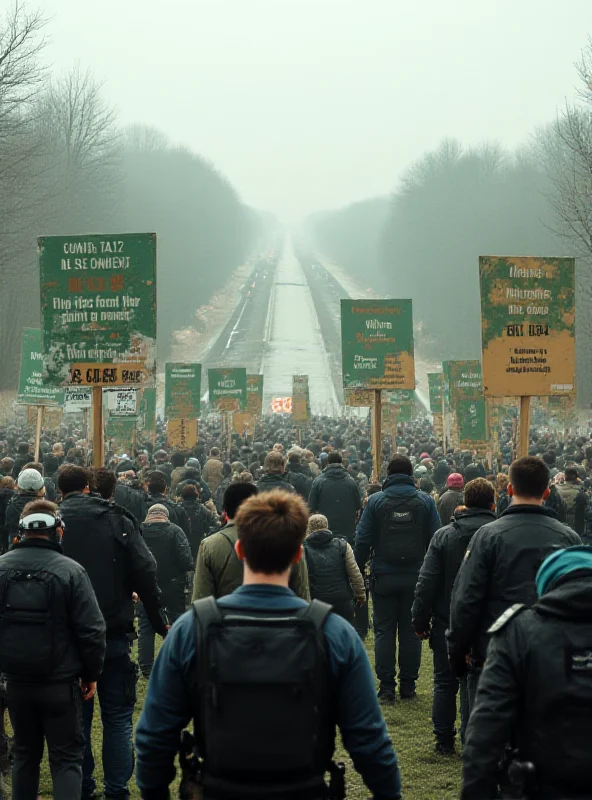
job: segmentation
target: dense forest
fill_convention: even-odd
[[[469,149],[456,141],[444,141],[437,150],[426,154],[408,169],[390,198],[374,198],[340,209],[311,215],[305,223],[305,232],[320,255],[339,264],[365,284],[387,296],[413,298],[418,347],[424,356],[435,359],[477,358],[480,354],[480,312],[478,274],[478,255],[576,256],[578,382],[580,403],[592,401],[592,42],[578,65],[582,87],[580,101],[559,111],[556,120],[534,134],[526,147],[512,153],[491,144]]]
[[[99,82],[80,66],[61,76],[53,76],[41,65],[46,21],[40,13],[30,13],[17,5],[0,23],[0,270],[3,278],[0,299],[2,347],[0,351],[0,389],[16,387],[22,326],[39,327],[39,284],[35,239],[40,235],[80,233],[158,231],[158,329],[159,359],[165,359],[173,330],[191,323],[196,309],[224,284],[234,269],[248,258],[261,232],[262,218],[242,204],[232,185],[203,158],[184,149],[171,146],[161,132],[139,125],[122,130]]]

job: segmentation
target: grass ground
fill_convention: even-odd
[[[451,800],[459,797],[461,764],[459,756],[441,757],[434,754],[431,721],[432,683],[432,665],[431,652],[425,642],[424,647],[417,700],[400,702],[393,707],[384,709],[385,718],[400,763],[405,800]],[[341,747],[336,756],[347,763],[347,797],[356,800],[369,797],[369,793],[358,774],[354,770]],[[101,747],[101,729],[97,703],[93,732],[94,750],[97,763],[97,782],[101,785],[100,751]],[[47,762],[43,763],[40,791],[43,798],[52,798],[51,779]],[[135,722],[139,717],[147,684],[141,677],[138,686],[138,702],[136,707]],[[132,780],[131,797],[138,800],[140,795]],[[372,640],[369,636],[368,650],[373,661]]]

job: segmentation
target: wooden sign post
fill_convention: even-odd
[[[93,389],[93,405],[92,409],[93,413],[93,467],[98,468],[103,466],[104,458],[103,411],[103,399],[102,395],[103,391],[101,386],[95,386]]]
[[[373,464],[373,479],[376,483],[380,481],[380,475],[382,464],[382,418],[381,395],[381,389],[374,390],[372,426],[372,442]]]
[[[35,439],[34,461],[39,462],[40,452],[40,441],[42,426],[44,410],[44,406],[38,406],[37,409],[36,432]]]
[[[531,396],[521,396],[520,401],[520,413],[519,434],[517,448],[517,457],[520,458],[527,456],[529,449],[529,437],[531,413]]]

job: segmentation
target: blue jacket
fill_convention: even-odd
[[[363,644],[351,626],[336,614],[330,614],[325,625],[330,671],[337,684],[337,721],[343,740],[356,768],[376,800],[394,800],[400,797],[401,788],[398,764],[377,699],[373,674]],[[189,697],[189,688],[196,670],[193,610],[179,618],[165,639],[153,669],[142,714],[136,730],[136,780],[145,800],[168,800],[168,787],[175,777],[174,761],[178,750],[181,731],[192,721],[192,709]],[[217,601],[220,606],[260,611],[283,609],[290,611],[307,605],[288,588],[266,585],[251,585],[242,587]]]
[[[401,474],[388,476],[383,485],[383,490],[370,496],[356,530],[355,551],[356,560],[360,569],[364,569],[372,550],[379,540],[381,512],[388,498],[417,495],[426,506],[429,514],[425,531],[420,532],[424,539],[426,552],[433,534],[442,526],[433,498],[417,489],[412,477]],[[421,565],[404,565],[397,567],[388,564],[373,555],[371,569],[372,574],[389,574],[399,576],[417,576]]]

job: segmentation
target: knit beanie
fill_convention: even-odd
[[[149,509],[146,517],[145,522],[150,523],[150,522],[167,521],[169,520],[169,511],[164,505],[160,504],[153,504]]]
[[[536,578],[537,593],[540,596],[552,588],[553,583],[570,572],[583,569],[592,571],[592,548],[580,545],[556,551],[547,557],[539,569]]]

